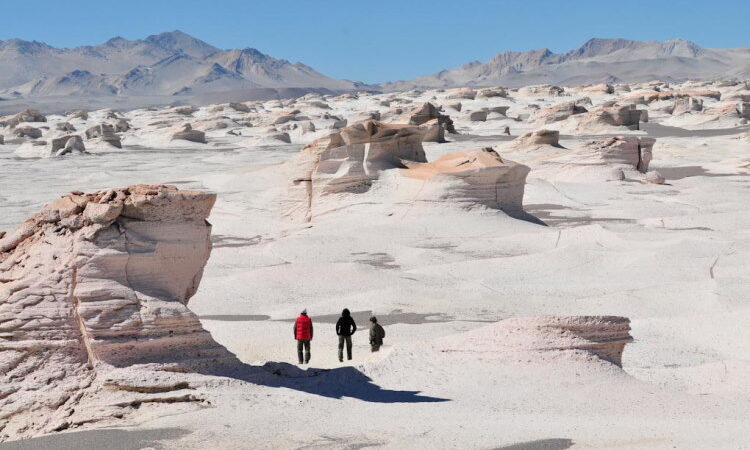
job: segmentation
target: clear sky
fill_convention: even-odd
[[[557,52],[569,51],[592,37],[619,37],[641,40],[665,40],[676,37],[691,40],[705,47],[729,47],[750,46],[750,0],[678,1],[636,0],[614,1],[571,1],[387,0],[299,0],[125,0],[119,1],[97,0],[35,0],[31,2],[4,1],[0,40],[11,38],[42,41],[58,47],[99,44],[114,36],[139,39],[151,34],[178,29],[220,48],[253,47],[274,57],[302,62],[329,76],[371,82],[406,79],[477,60],[483,61],[504,50],[526,50],[545,47]]]

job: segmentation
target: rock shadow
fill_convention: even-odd
[[[105,429],[95,429],[83,431],[59,433],[18,441],[13,441],[0,444],[1,450],[38,450],[57,449],[64,450],[71,449],[139,450],[145,448],[164,448],[159,442],[176,440],[190,433],[189,430],[177,428],[144,429],[132,430],[109,428]]]
[[[700,166],[680,166],[678,167],[662,167],[655,169],[660,173],[668,180],[679,180],[691,177],[723,177],[736,176],[740,174],[718,173],[712,173]]]
[[[563,216],[555,214],[554,211],[562,211],[586,213],[585,210],[576,209],[554,204],[530,204],[525,206],[529,211],[543,220],[547,226],[556,227],[571,227],[587,225],[594,223],[635,223],[635,219],[621,218],[596,218],[586,215],[579,216],[567,215]]]
[[[574,443],[572,439],[556,438],[550,439],[536,440],[514,444],[507,446],[498,447],[493,450],[564,450],[570,448]]]
[[[378,403],[437,403],[450,401],[449,399],[420,395],[420,391],[405,391],[384,389],[374,383],[372,379],[354,367],[348,366],[332,369],[309,368],[304,369],[292,364],[281,362],[268,362],[262,366],[252,366],[238,361],[234,366],[204,367],[195,371],[207,375],[226,377],[258,385],[275,388],[285,388],[320,396],[335,399],[352,398],[367,402]]]

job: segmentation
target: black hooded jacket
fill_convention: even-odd
[[[337,335],[342,336],[350,336],[354,334],[357,328],[356,324],[351,316],[350,312],[347,308],[342,311],[342,316],[338,320],[336,324],[336,331]]]

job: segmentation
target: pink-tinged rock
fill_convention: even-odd
[[[236,364],[236,359],[212,339],[186,304],[197,288],[211,250],[210,225],[206,220],[216,198],[212,193],[179,190],[174,187],[141,185],[86,194],[72,193],[50,203],[14,231],[0,239],[0,429],[0,440],[21,438],[91,422],[104,423],[129,411],[115,405],[144,401],[160,402],[193,401],[194,395],[159,398],[160,392],[184,390],[186,372],[214,370],[224,364]]]

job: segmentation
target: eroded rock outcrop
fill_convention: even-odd
[[[47,120],[45,116],[37,110],[33,109],[28,109],[11,116],[0,118],[0,125],[6,126],[10,128],[14,128],[21,123],[28,122],[46,122]]]
[[[190,124],[183,125],[181,130],[177,132],[172,135],[171,140],[183,140],[191,142],[200,143],[204,144],[207,143],[205,135],[205,132],[198,130],[193,129]]]
[[[107,144],[117,148],[122,148],[121,140],[119,136],[115,134],[115,130],[113,126],[109,124],[104,123],[91,127],[84,132],[87,140],[96,140]]]
[[[354,193],[367,191],[382,170],[405,167],[404,161],[426,162],[422,141],[427,128],[412,125],[388,124],[372,120],[344,128],[323,138],[316,140],[306,147],[289,162],[291,184],[289,190],[286,215],[299,220],[311,220],[318,200],[324,196],[341,193]]]
[[[539,124],[549,124],[560,121],[565,120],[574,115],[586,113],[587,109],[584,107],[579,105],[575,102],[566,102],[539,110],[536,114],[536,122]]]
[[[405,177],[423,181],[412,198],[417,201],[450,201],[470,207],[480,205],[502,210],[509,214],[514,215],[523,211],[523,198],[526,178],[530,170],[527,166],[502,158],[491,148],[482,148],[448,154],[430,163],[406,162],[408,168],[399,172]]]
[[[479,328],[458,336],[453,336],[441,346],[443,352],[472,352],[481,353],[484,358],[495,357],[507,362],[536,363],[558,363],[566,361],[577,363],[583,361],[602,360],[618,366],[622,365],[622,354],[627,343],[632,342],[630,331],[630,321],[627,317],[611,316],[542,316],[538,317],[516,317],[503,320],[489,326]]]
[[[211,250],[210,225],[206,220],[216,199],[213,193],[179,190],[173,187],[139,185],[85,194],[76,191],[50,203],[16,229],[0,239],[0,427],[0,440],[28,436],[122,416],[143,402],[190,401],[194,396],[185,390],[175,397],[175,392],[186,388],[182,372],[216,367],[232,360],[232,355],[215,342],[185,305],[197,288]]]
[[[554,180],[579,181],[615,181],[630,178],[644,180],[643,174],[648,172],[650,162],[652,158],[652,149],[655,142],[654,138],[630,136],[618,136],[584,143],[563,156],[548,161],[536,172],[539,176]]]
[[[525,149],[540,148],[538,147],[549,146],[560,147],[559,140],[560,135],[559,131],[555,130],[540,129],[527,133],[516,138],[511,144],[514,148]]]
[[[285,203],[285,214],[292,219],[308,221],[329,211],[341,209],[342,205],[354,200],[345,194],[362,194],[368,191],[379,178],[382,183],[385,170],[388,174],[385,191],[379,191],[380,195],[394,196],[396,202],[406,201],[449,202],[468,208],[482,206],[502,210],[514,217],[523,215],[522,203],[528,167],[502,158],[491,148],[476,149],[448,154],[431,163],[427,162],[422,143],[427,128],[405,124],[397,125],[372,121],[354,125],[316,141],[306,147],[288,163],[291,181]]]

